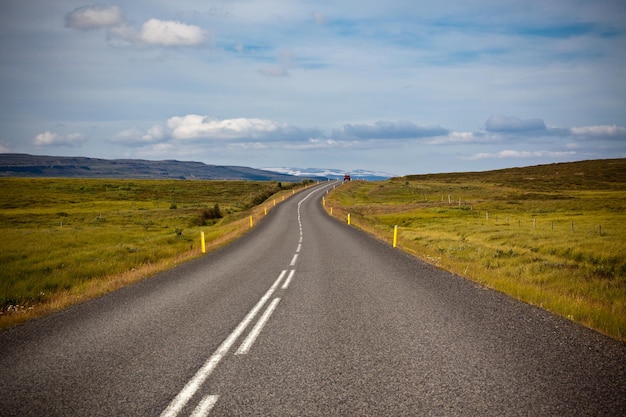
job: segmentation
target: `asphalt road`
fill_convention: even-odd
[[[626,416],[626,345],[418,261],[326,215],[319,201],[331,183],[300,193],[275,208],[251,232],[229,246],[150,279],[64,311],[0,333],[0,416],[239,416]]]

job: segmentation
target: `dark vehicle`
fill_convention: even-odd
[[[346,174],[344,176],[344,181],[350,181],[351,179],[350,175]]]

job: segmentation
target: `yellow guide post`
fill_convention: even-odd
[[[397,246],[398,227],[397,225],[396,225],[394,226],[393,243],[393,248],[396,248]]]
[[[205,238],[205,236],[203,231],[201,231],[201,251],[202,253],[206,253]]]
[[[249,219],[250,227],[251,229],[253,226],[253,218],[251,214]]]
[[[350,225],[351,223],[351,218],[350,213],[348,213],[347,218],[347,224]]]

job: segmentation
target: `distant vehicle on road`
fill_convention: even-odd
[[[344,177],[344,181],[350,181],[351,179],[350,175],[349,174],[345,174]]]

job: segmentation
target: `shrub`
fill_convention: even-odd
[[[219,205],[216,203],[213,208],[203,209],[198,216],[194,221],[193,224],[197,226],[203,226],[207,225],[207,221],[211,220],[215,220],[219,219],[223,217]]]

